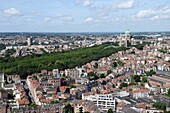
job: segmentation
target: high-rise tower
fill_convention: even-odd
[[[129,30],[125,31],[125,34],[120,35],[119,40],[119,45],[122,46],[128,47],[130,45],[131,41],[131,35]]]
[[[29,37],[27,40],[28,47],[29,46],[33,45],[32,44],[32,37]]]
[[[0,88],[3,88],[4,86],[4,81],[5,83],[4,78],[4,74],[0,74]]]

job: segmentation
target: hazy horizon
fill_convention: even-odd
[[[17,32],[13,31],[5,31],[1,32],[0,30],[0,33],[123,33],[127,30],[123,31],[114,31],[116,32],[112,31],[113,32],[109,31],[111,32],[107,31],[106,32],[104,31],[99,32],[101,31],[93,31],[89,32],[91,31],[87,32],[89,31],[85,32],[87,31],[81,32],[82,31],[76,32],[77,31],[73,32],[59,32],[55,31],[57,32],[53,31],[52,32],[50,31],[38,31],[34,32],[30,31],[15,31]],[[170,33],[170,31],[129,31],[132,33]]]

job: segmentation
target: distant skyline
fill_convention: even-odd
[[[170,0],[0,0],[0,32],[122,32],[128,29],[133,32],[154,31],[170,31]]]

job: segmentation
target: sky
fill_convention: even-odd
[[[0,32],[120,32],[125,31],[128,29],[133,32],[156,31],[170,31],[170,0],[0,0]]]

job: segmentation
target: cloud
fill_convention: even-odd
[[[44,20],[45,22],[49,22],[53,19],[49,17],[45,17]]]
[[[70,23],[74,21],[74,18],[72,16],[63,14],[58,14],[57,17],[62,21],[68,23]]]
[[[81,5],[85,7],[91,8],[94,7],[94,1],[92,0],[77,0],[76,2]]]
[[[85,23],[93,23],[94,19],[90,17],[85,19]]]
[[[72,16],[67,16],[60,18],[65,22],[73,22],[74,20]]]
[[[20,10],[19,12],[18,10],[14,8],[10,8],[8,9],[7,9],[3,11],[6,17],[7,16],[21,16]]]
[[[132,8],[134,4],[134,0],[126,0],[125,2],[125,0],[122,2],[113,3],[112,6],[113,9],[127,9]]]
[[[94,3],[92,0],[84,0],[83,5],[83,6],[88,7],[92,7]]]
[[[139,11],[134,17],[137,19],[146,19],[155,20],[166,19],[170,19],[170,8],[168,7],[161,7],[163,8],[159,8],[147,9]]]

